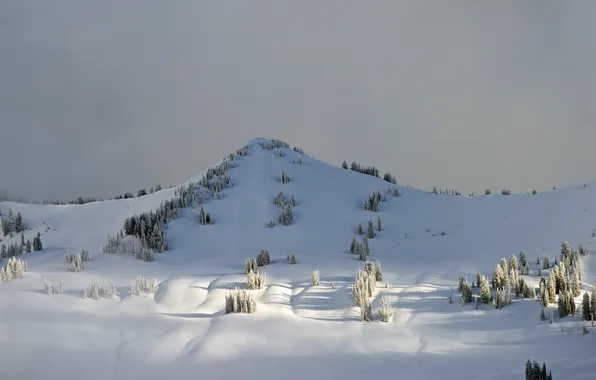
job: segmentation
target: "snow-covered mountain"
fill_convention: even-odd
[[[45,249],[18,256],[29,265],[24,277],[0,285],[0,340],[4,349],[0,359],[3,376],[12,379],[93,379],[230,378],[291,379],[318,378],[359,379],[372,376],[388,376],[406,379],[456,378],[522,379],[527,359],[545,362],[556,379],[587,379],[595,377],[596,365],[591,358],[596,332],[582,333],[581,314],[558,319],[556,305],[551,304],[555,322],[540,321],[540,301],[513,297],[513,303],[499,310],[488,304],[462,306],[456,284],[461,274],[473,282],[478,272],[491,276],[500,259],[526,252],[531,275],[522,277],[538,289],[536,258],[559,258],[562,241],[592,249],[596,224],[596,183],[530,195],[497,195],[470,197],[435,195],[408,187],[396,186],[381,179],[324,163],[295,149],[266,146],[272,142],[261,138],[249,141],[247,155],[235,156],[226,173],[233,183],[215,200],[203,187],[197,187],[206,200],[195,208],[185,208],[164,227],[170,248],[148,263],[130,256],[102,253],[108,235],[118,235],[126,218],[157,209],[162,202],[176,197],[176,189],[166,189],[138,198],[62,206],[0,202],[1,216],[20,213],[27,228],[25,240],[40,234]],[[352,239],[363,240],[357,231],[360,222],[366,235],[369,220],[376,231],[379,217],[383,228],[369,240],[370,260],[381,262],[384,275],[372,298],[372,312],[377,312],[383,295],[388,295],[396,312],[389,323],[360,321],[360,308],[352,303],[351,286],[365,263],[349,251]],[[255,314],[225,314],[225,294],[235,287],[246,288],[245,261],[266,248],[273,261],[264,268],[268,282],[263,290],[250,290],[258,306]],[[95,281],[105,284],[112,280],[119,294],[110,299],[82,298],[86,288]],[[82,272],[65,271],[65,252],[86,249],[91,255]],[[293,223],[283,226],[278,220],[285,210],[274,203],[279,191],[294,198]],[[596,275],[596,265],[591,255],[581,256],[582,287],[589,292]],[[138,273],[157,280],[157,292],[128,295]],[[380,192],[379,212],[362,209],[364,201]],[[54,284],[62,283],[63,293],[48,295],[44,289],[45,279]],[[196,222],[201,206],[215,221],[206,225]],[[21,240],[20,234],[2,237],[5,246]],[[310,276],[318,268],[321,283],[314,287]],[[298,263],[291,266],[285,259],[292,252]],[[184,184],[197,183],[205,173],[201,173]],[[291,178],[286,184],[280,180],[283,171]]]

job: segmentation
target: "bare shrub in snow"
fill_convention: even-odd
[[[244,274],[255,273],[257,272],[257,263],[256,259],[252,258],[248,258],[245,263],[245,267]]]
[[[312,272],[312,285],[314,286],[318,286],[320,282],[320,274],[318,270],[318,269]]]
[[[252,272],[247,274],[247,289],[250,290],[259,290],[264,288],[266,284],[266,276],[264,272],[258,271],[256,272]]]
[[[225,298],[225,308],[226,314],[233,313],[243,313],[252,314],[256,312],[256,303],[251,294],[247,290],[235,288],[228,293]]]
[[[45,282],[44,287],[46,293],[49,294],[62,294],[63,292],[62,281],[57,284],[52,284],[49,280],[48,282],[47,277],[44,282]]]
[[[267,265],[270,264],[270,255],[268,251],[269,250],[263,249],[257,256],[256,260],[257,264],[258,267],[262,267]]]
[[[301,155],[297,155],[294,161],[293,162],[298,165],[302,165],[302,157]]]
[[[391,306],[391,301],[388,295],[383,295],[381,299],[381,306],[378,312],[378,316],[381,321],[384,322],[389,322],[393,316],[394,311],[392,307]]]

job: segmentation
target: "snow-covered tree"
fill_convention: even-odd
[[[481,301],[485,304],[487,304],[491,302],[492,298],[490,287],[488,279],[484,276],[481,276],[481,280],[479,284],[480,292],[480,297]]]
[[[500,262],[500,265],[502,269],[503,275],[503,286],[505,286],[509,281],[509,277],[508,275],[509,271],[507,261],[505,258],[502,258]]]
[[[257,309],[255,300],[253,299],[252,295],[249,291],[242,289],[243,290],[236,288],[230,291],[226,296],[225,301],[225,309],[226,313],[242,313],[251,314],[255,313]]]
[[[501,289],[501,291],[504,287],[506,283],[506,279],[503,270],[502,266],[499,264],[497,264],[494,269],[493,276],[495,287],[497,290]]]
[[[262,267],[270,264],[270,260],[271,262],[269,251],[263,248],[257,256],[256,260],[257,264],[258,267]]]
[[[391,301],[388,295],[383,295],[381,298],[381,306],[378,312],[378,316],[380,321],[385,322],[389,322],[393,316],[394,311],[391,305]]]
[[[377,222],[377,229],[379,232],[382,231],[382,224],[380,216],[379,215]]]
[[[577,272],[574,272],[573,275],[573,282],[571,288],[572,293],[573,297],[578,297],[581,293],[581,288],[579,280],[579,276]]]
[[[318,270],[319,269],[312,271],[312,285],[314,286],[318,286],[320,282],[320,274]]]
[[[247,289],[250,290],[258,290],[263,289],[266,284],[266,275],[264,272],[258,271],[256,272],[251,272],[247,274]]]

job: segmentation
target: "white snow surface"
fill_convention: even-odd
[[[401,186],[398,199],[388,193],[379,213],[363,210],[360,205],[374,191],[386,192],[391,186],[381,179],[332,166],[305,155],[301,166],[292,162],[298,154],[288,148],[283,159],[260,147],[254,138],[249,156],[239,158],[229,173],[236,185],[226,190],[225,199],[207,201],[204,207],[216,219],[213,225],[203,226],[196,222],[197,209],[184,209],[180,218],[168,223],[169,251],[156,255],[156,262],[148,263],[129,257],[101,253],[108,235],[119,232],[125,217],[156,209],[160,202],[174,196],[174,189],[167,189],[139,198],[63,206],[0,203],[2,215],[21,212],[29,229],[24,236],[31,239],[40,231],[45,250],[21,255],[30,268],[25,277],[0,285],[0,377],[8,379],[232,379],[358,379],[381,376],[404,379],[523,379],[526,359],[546,362],[555,379],[595,379],[596,367],[592,351],[596,344],[596,331],[583,335],[581,315],[556,319],[551,324],[539,320],[541,305],[537,300],[514,299],[513,304],[497,311],[490,305],[461,307],[456,289],[459,275],[466,275],[471,283],[478,271],[489,276],[500,259],[524,250],[530,263],[547,254],[553,261],[565,239],[575,247],[581,243],[595,251],[592,232],[596,225],[596,183],[530,195],[445,196]],[[372,303],[375,315],[383,294],[389,294],[396,312],[391,322],[359,322],[359,308],[351,303],[350,286],[363,262],[348,252],[359,221],[366,230],[368,220],[376,221],[380,215],[384,229],[370,242],[371,260],[380,260],[388,285],[379,284]],[[261,249],[269,249],[273,262],[266,267],[267,287],[252,292],[257,302],[256,314],[224,314],[224,297],[228,289],[245,288],[244,259],[256,256]],[[281,211],[272,202],[279,191],[296,196],[295,223],[289,226],[266,227]],[[121,296],[96,300],[82,297],[85,288],[95,280],[104,283],[114,282]],[[83,272],[64,271],[65,250],[88,249],[92,255]],[[129,296],[129,289],[138,274],[159,280],[157,293]],[[596,264],[592,256],[581,257],[584,289],[590,290],[596,275]],[[54,283],[63,282],[64,294],[48,295],[43,292],[45,278]],[[312,287],[311,272],[320,270],[321,285]],[[291,183],[281,184],[278,178],[283,170],[291,176]],[[295,252],[298,263],[290,266],[285,259],[288,253]],[[538,278],[533,271],[526,279],[537,285]]]

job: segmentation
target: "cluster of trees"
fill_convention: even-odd
[[[97,300],[101,298],[113,299],[114,296],[119,294],[115,285],[111,280],[106,283],[102,284],[98,282],[93,282],[85,289],[83,294],[83,298],[91,298]]]
[[[281,190],[277,195],[274,200],[274,204],[283,210],[281,214],[280,214],[278,218],[278,222],[282,225],[286,226],[292,224],[294,220],[293,209],[296,205],[296,200],[292,194],[288,198]]]
[[[2,244],[0,247],[0,258],[7,258],[21,255],[24,251],[28,253],[32,251],[42,251],[43,247],[39,231],[35,238],[34,236],[33,245],[29,239],[25,241],[23,233],[21,231],[21,243],[13,242],[8,245]]]
[[[525,380],[552,380],[552,375],[550,369],[547,373],[546,363],[543,363],[542,368],[535,360],[533,363],[528,359],[526,363],[525,372]]]
[[[442,195],[457,196],[461,196],[461,192],[457,190],[453,189],[439,189],[435,186],[431,192],[432,194],[437,195],[441,194]]]
[[[138,296],[142,292],[146,293],[151,294],[156,292],[158,288],[158,282],[156,278],[150,279],[140,274],[139,274],[131,286],[130,291],[130,295],[134,296]]]
[[[296,200],[293,195],[294,194],[290,194],[289,199],[281,190],[277,195],[274,200],[274,204],[280,208],[284,209],[288,206],[293,207],[297,206],[296,205]]]
[[[377,283],[378,281],[382,281],[382,273],[380,263],[375,263],[367,261],[364,266],[364,270],[360,269],[356,277],[354,285],[352,285],[352,299],[355,305],[359,306],[361,311],[360,316],[360,321],[372,321],[373,317],[371,299],[376,289]],[[379,311],[379,320],[386,322],[390,320],[393,314],[393,310],[388,299],[384,299],[381,308]]]
[[[77,272],[85,270],[85,264],[89,259],[89,252],[85,250],[78,251],[80,252],[71,253],[67,251],[65,255],[65,270],[70,271]]]
[[[45,292],[49,295],[54,294],[61,294],[63,293],[63,289],[62,282],[57,283],[59,284],[54,284],[49,281],[45,277],[44,282],[44,288]]]
[[[252,314],[256,312],[256,302],[249,291],[245,289],[240,289],[236,288],[227,293],[225,300],[225,310],[226,314],[233,313],[243,313]]]
[[[49,199],[42,202],[45,206],[47,204],[60,205],[81,205],[104,200],[100,198],[78,196],[78,198],[69,201],[59,200],[53,200]],[[137,190],[137,197],[140,197],[157,192],[162,190],[162,184],[157,184],[156,186],[149,189],[149,190],[143,189]],[[108,199],[112,200],[128,199],[136,197],[132,192],[126,192],[124,193]]]
[[[372,166],[364,166],[360,164],[355,161],[353,161],[350,166],[350,170],[358,172],[362,174],[370,175],[376,177],[380,178],[380,173],[378,169],[376,167]],[[343,161],[342,166],[343,169],[348,169],[348,165],[346,161]]]
[[[9,209],[8,218],[2,218],[2,230],[3,236],[8,236],[9,234],[12,238],[12,233],[21,233],[27,229],[23,221],[22,215],[19,211],[16,216],[16,218],[13,214],[12,209]]]
[[[290,176],[284,171],[283,170],[280,176],[280,180],[282,184],[286,184],[290,182],[291,180]]]
[[[386,172],[383,176],[383,179],[388,182],[394,184],[394,185],[398,183],[397,182],[396,177],[391,174],[390,172]]]
[[[26,262],[16,258],[12,256],[8,261],[5,267],[0,267],[0,285],[4,285],[3,284],[14,279],[18,279],[23,277],[24,273],[28,271],[28,266]]]
[[[375,212],[379,212],[380,208],[380,203],[381,201],[385,201],[385,197],[381,194],[381,191],[376,191],[378,192],[375,192],[364,201],[363,205],[363,209]]]
[[[289,144],[281,140],[276,138],[277,139],[272,139],[268,142],[259,142],[260,146],[264,149],[267,150],[272,151],[276,149],[285,149],[290,148]]]
[[[359,259],[363,261],[367,260],[368,255],[370,255],[370,249],[368,240],[367,236],[363,236],[363,241],[361,244],[354,236],[350,247],[350,252],[353,254],[358,255]]]
[[[296,257],[294,253],[290,253],[292,254],[287,254],[287,256],[286,260],[292,265],[296,264],[297,262]]]
[[[205,212],[203,208],[203,206],[201,206],[200,211],[198,215],[198,220],[201,225],[209,225],[214,223],[214,221],[209,212]]]
[[[127,255],[130,255],[147,262],[151,262],[154,261],[154,251],[146,247],[145,243],[139,238],[135,236],[126,236],[125,238],[122,232],[114,237],[108,235],[108,243],[103,248],[103,253]]]

